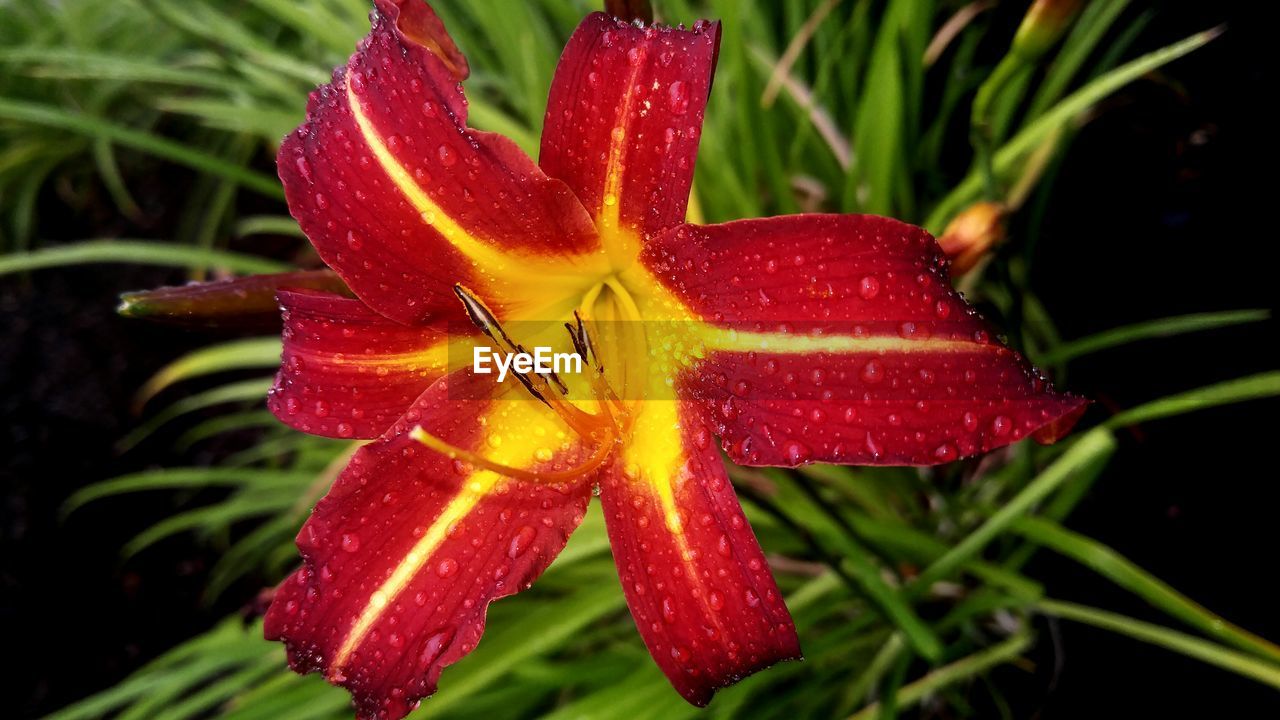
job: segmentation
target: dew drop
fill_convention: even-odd
[[[884,379],[884,372],[883,367],[879,361],[875,360],[870,360],[863,368],[861,374],[862,379],[868,383],[877,383]]]
[[[1007,416],[996,416],[992,422],[992,431],[996,436],[1001,437],[1008,435],[1012,427],[1012,422]]]
[[[859,293],[862,298],[866,300],[874,299],[878,294],[880,287],[879,280],[872,276],[863,276],[859,284]]]
[[[364,74],[358,71],[357,71],[350,74],[349,81],[350,86],[353,92],[359,95],[363,94],[366,89],[366,84]]]
[[[784,448],[789,464],[798,465],[807,462],[812,456],[812,451],[805,445],[799,441],[791,440],[785,443]]]
[[[451,558],[445,558],[438,563],[435,570],[438,577],[447,578],[452,576],[458,572],[458,562]]]
[[[689,98],[684,81],[677,80],[669,86],[668,91],[669,108],[674,114],[681,115],[687,113],[689,106]]]
[[[536,537],[536,530],[532,527],[527,525],[521,527],[511,539],[508,550],[508,557],[514,559],[524,554],[532,544]]]
[[[438,147],[437,152],[438,157],[441,164],[446,167],[451,167],[457,163],[457,155],[446,145],[443,144]]]

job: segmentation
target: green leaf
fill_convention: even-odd
[[[1065,602],[1045,599],[1035,606],[1041,613],[1090,625],[1173,651],[1271,686],[1280,690],[1280,665],[1272,663],[1222,647],[1214,643],[1129,617],[1091,607]]]
[[[1077,473],[1114,453],[1116,446],[1113,436],[1105,429],[1095,429],[1078,438],[1063,455],[1041,473],[1016,496],[1007,502],[985,522],[922,572],[912,583],[919,592],[937,581],[950,576],[962,565],[975,557],[994,539],[1003,532],[1018,518],[1030,512],[1034,506]]]
[[[898,708],[914,705],[928,696],[956,683],[976,677],[992,667],[1011,661],[1020,656],[1031,644],[1031,637],[1025,633],[1015,635],[1000,643],[934,670],[917,680],[901,687],[891,699]],[[850,716],[849,720],[868,720],[879,715],[880,706],[877,702]]]
[[[176,383],[196,377],[232,370],[256,368],[273,368],[279,366],[282,349],[281,340],[277,337],[263,337],[238,340],[205,347],[187,354],[170,363],[153,375],[137,393],[135,401],[137,407],[141,407],[158,393]]]
[[[519,623],[489,628],[484,640],[473,653],[443,674],[440,692],[426,703],[432,714],[441,714],[459,704],[466,702],[466,698],[500,679],[521,663],[537,655],[552,651],[589,624],[609,613],[621,610],[624,605],[622,594],[615,581],[578,589],[569,596],[557,599],[522,616]]]
[[[223,177],[269,197],[284,200],[283,189],[277,179],[191,148],[181,143],[146,132],[125,127],[87,114],[72,112],[53,106],[0,97],[0,118],[67,130],[97,139],[106,140],[186,166],[198,171]]]
[[[1106,421],[1103,426],[1113,429],[1183,414],[1190,412],[1233,403],[1276,396],[1280,395],[1280,370],[1219,383],[1159,399],[1117,414]]]
[[[139,425],[117,443],[117,449],[121,452],[126,452],[144,440],[165,424],[185,414],[225,403],[263,401],[273,384],[273,378],[256,378],[248,380],[232,383],[180,399]]]
[[[296,488],[289,487],[268,494],[257,488],[254,493],[243,493],[216,504],[170,515],[130,539],[121,549],[121,558],[128,559],[159,541],[179,533],[199,529],[207,531],[225,530],[231,523],[249,518],[273,514],[292,506],[296,493]]]
[[[1051,521],[1033,517],[1024,517],[1016,520],[1011,530],[1040,545],[1047,547],[1092,569],[1161,610],[1197,629],[1246,651],[1280,662],[1280,647],[1224,620],[1140,568],[1110,548],[1092,539],[1066,529]]]
[[[1100,100],[1136,79],[1205,45],[1221,33],[1221,29],[1212,29],[1192,36],[1134,60],[1107,73],[1065,98],[1040,117],[1025,127],[995,153],[993,162],[996,173],[1002,175],[1012,172],[1020,161],[1053,132],[1079,116]],[[925,223],[925,227],[936,235],[955,212],[978,197],[983,187],[982,174],[975,170],[954,188],[935,208]]]
[[[98,263],[118,263],[190,268],[223,269],[246,274],[279,272],[289,269],[288,265],[271,260],[221,250],[193,247],[140,240],[125,240],[104,239],[84,241],[71,244],[0,256],[0,275],[49,268]]]
[[[1115,328],[1060,345],[1037,358],[1042,365],[1054,365],[1103,350],[1147,339],[1168,337],[1189,333],[1267,320],[1270,316],[1269,311],[1260,309],[1199,313],[1158,319]]]
[[[313,473],[286,472],[270,470],[235,468],[172,468],[129,474],[88,485],[70,496],[65,502],[61,512],[65,516],[86,504],[104,498],[130,493],[166,489],[180,489],[222,487],[250,487],[272,489],[305,487],[313,477]]]

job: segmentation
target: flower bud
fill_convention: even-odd
[[[1049,49],[1063,34],[1083,5],[1083,0],[1035,0],[1024,17],[1016,33],[1012,48],[1014,53],[1026,59],[1037,58]]]
[[[1002,204],[986,201],[980,201],[970,206],[954,218],[948,225],[939,240],[942,249],[952,262],[951,273],[953,277],[958,277],[970,271],[989,254],[990,250],[1005,238],[1004,220],[1007,210]]]

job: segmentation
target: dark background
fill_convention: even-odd
[[[113,444],[137,422],[128,407],[134,390],[168,359],[208,341],[207,336],[118,319],[111,312],[118,292],[183,280],[181,272],[107,266],[50,271],[0,279],[0,534],[0,625],[10,666],[3,674],[4,715],[38,716],[107,686],[157,654],[202,630],[254,593],[239,587],[210,609],[199,602],[204,573],[214,558],[189,539],[165,542],[122,565],[117,552],[122,543],[172,507],[164,493],[93,505],[62,521],[57,510],[68,494],[87,483],[142,468],[201,460],[168,456],[164,436],[120,457]],[[1155,82],[1140,82],[1105,102],[1097,119],[1080,133],[1064,164],[1040,230],[1033,283],[1068,339],[1130,322],[1189,312],[1276,306],[1275,181],[1274,69],[1263,61],[1278,41],[1251,3],[1164,3],[1163,12],[1136,46],[1149,49],[1228,19],[1227,35],[1167,69]],[[1277,592],[1277,436],[1280,402],[1272,400],[1228,407],[1139,427],[1123,437],[1120,453],[1068,525],[1100,540],[1224,617],[1270,639],[1280,638]],[[1034,672],[1002,667],[996,680],[1016,688],[1016,717],[1280,717],[1280,695],[1263,686],[1151,646],[1066,622],[1044,632]],[[1129,407],[1170,393],[1280,367],[1275,320],[1266,323],[1137,345],[1076,362],[1064,386],[1110,407]],[[1032,570],[1054,596],[1152,618],[1141,602],[1072,563],[1041,554]],[[41,234],[52,239],[102,234],[101,218],[69,216],[51,193]],[[181,171],[166,170],[156,191],[182,186]]]

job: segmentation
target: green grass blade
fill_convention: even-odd
[[[1017,634],[1000,643],[934,670],[917,680],[901,687],[893,699],[896,706],[900,708],[914,705],[930,695],[957,683],[977,676],[989,669],[1019,657],[1031,644],[1031,637],[1026,634]],[[869,720],[880,715],[880,703],[875,703],[850,716],[848,720]]]
[[[35,65],[29,72],[37,77],[55,79],[116,80],[132,83],[149,83],[177,85],[186,88],[200,88],[230,92],[243,90],[243,83],[231,76],[199,69],[179,67],[152,61],[136,60],[118,55],[73,49],[33,45],[24,47],[0,48],[0,62],[29,63]]]
[[[98,263],[120,263],[187,268],[222,269],[245,274],[282,272],[291,268],[286,263],[217,249],[200,248],[142,240],[100,239],[0,256],[0,275],[49,268]]]
[[[1122,615],[1078,604],[1046,599],[1037,604],[1037,609],[1044,614],[1093,626],[1176,652],[1276,688],[1280,690],[1280,666],[1218,645],[1208,641]]]
[[[1117,446],[1113,437],[1107,430],[1095,429],[1077,439],[1065,453],[1041,473],[1016,496],[1005,504],[977,529],[923,571],[913,582],[917,590],[923,590],[933,583],[951,575],[961,566],[974,558],[996,537],[1007,530],[1016,519],[1030,512],[1035,505],[1075,475],[1114,453]]]
[[[197,467],[163,469],[125,475],[88,485],[70,496],[65,502],[61,512],[64,517],[88,503],[111,496],[145,491],[218,487],[247,487],[271,489],[304,487],[314,478],[311,473],[286,472],[271,470],[248,469],[210,468]]]
[[[242,218],[236,222],[234,232],[237,237],[247,237],[255,235],[280,235],[301,238],[306,238],[296,220],[289,216],[256,215]]]
[[[1203,46],[1218,36],[1222,30],[1214,28],[1197,34],[1141,57],[1103,75],[1062,100],[1043,115],[1024,128],[996,152],[993,162],[997,174],[1003,175],[1012,171],[1021,160],[1053,132],[1080,115],[1097,102],[1136,79]],[[982,173],[973,172],[954,188],[936,207],[925,222],[925,227],[936,234],[940,231],[950,217],[962,207],[976,199],[983,189]]]
[[[124,452],[130,450],[167,423],[188,413],[221,404],[239,402],[263,402],[273,383],[273,378],[257,378],[220,386],[176,401],[138,426],[117,443],[117,451]]]
[[[191,148],[181,143],[146,132],[124,127],[90,115],[72,112],[52,106],[0,97],[0,118],[67,130],[97,139],[103,139],[171,161],[198,171],[223,177],[269,197],[284,200],[283,189],[277,179]]]
[[[1232,624],[1191,600],[1110,548],[1092,539],[1066,529],[1056,523],[1036,517],[1023,517],[1014,522],[1012,530],[1035,543],[1081,563],[1175,618],[1208,635],[1213,636],[1240,649],[1280,662],[1280,648],[1269,641]]]
[[[1280,396],[1280,371],[1274,371],[1223,382],[1159,399],[1119,413],[1106,421],[1103,426],[1113,429],[1183,414],[1203,409],[1250,400]]]
[[[282,349],[281,340],[276,337],[264,337],[238,340],[205,347],[183,356],[167,365],[150,378],[137,393],[135,403],[140,408],[161,391],[178,382],[205,375],[232,370],[258,368],[273,368],[279,365]]]
[[[1054,365],[1103,350],[1142,340],[1175,336],[1182,334],[1227,327],[1240,324],[1264,321],[1270,317],[1269,311],[1261,309],[1200,313],[1164,318],[1115,328],[1060,345],[1043,354],[1038,360],[1042,365]]]

